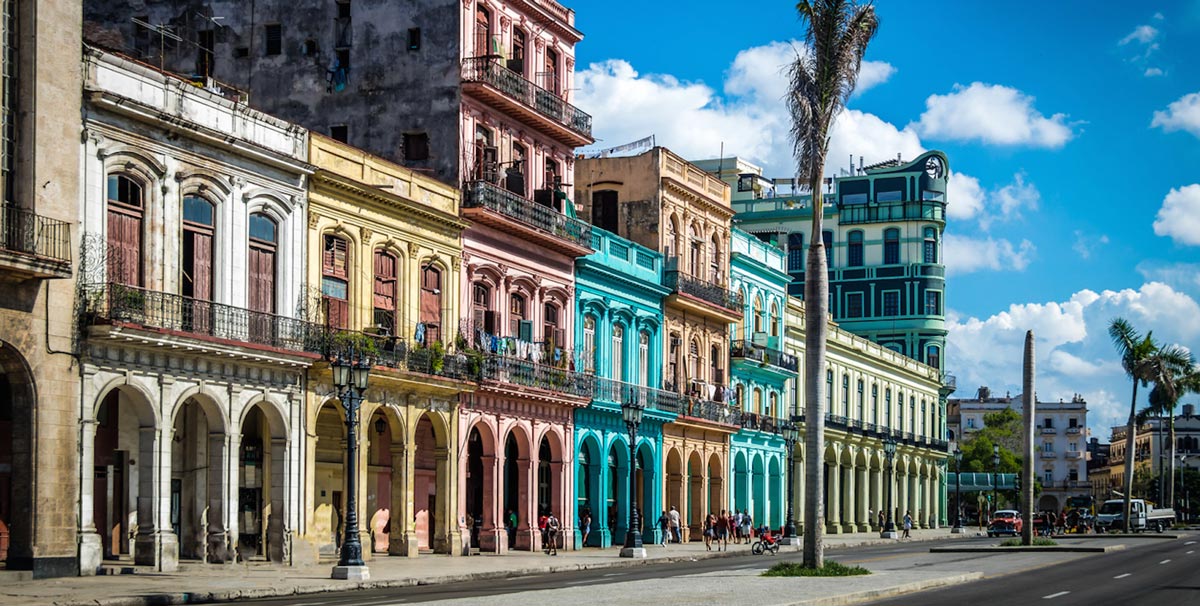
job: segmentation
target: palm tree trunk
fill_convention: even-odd
[[[1136,463],[1135,442],[1136,420],[1136,409],[1137,379],[1133,380],[1133,387],[1131,399],[1131,406],[1126,439],[1126,449],[1124,482],[1123,509],[1125,523],[1124,532],[1131,532],[1129,526],[1131,510],[1132,488],[1134,472],[1134,467]]]
[[[810,177],[812,197],[812,228],[805,275],[805,416],[806,425],[805,444],[805,464],[804,541],[803,565],[811,567],[823,567],[824,501],[824,410],[825,370],[828,300],[827,266],[822,234],[823,198],[821,189],[823,162],[814,163]]]

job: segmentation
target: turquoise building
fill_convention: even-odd
[[[783,422],[790,418],[791,395],[798,369],[797,358],[783,352],[784,320],[786,313],[788,276],[783,251],[735,227],[732,231],[730,276],[732,288],[741,293],[744,303],[743,320],[731,327],[731,381],[736,404],[741,410],[741,429],[730,437],[730,503],[733,508],[750,512],[756,526],[767,524],[776,529],[783,525],[786,505],[786,448],[780,429]]]
[[[678,396],[658,389],[662,380],[662,298],[669,292],[662,286],[663,254],[593,226],[591,236],[593,253],[576,261],[576,342],[583,349],[577,369],[595,376],[595,394],[589,406],[575,410],[575,515],[580,519],[586,511],[593,516],[587,546],[606,547],[623,542],[629,519],[629,473],[632,468],[636,482],[634,499],[642,515],[645,542],[658,541],[657,521],[662,509],[662,425],[675,419],[679,406]],[[632,400],[646,407],[637,435],[637,454],[631,466],[628,430],[622,418],[621,404]],[[576,547],[582,546],[582,529],[575,534]]]

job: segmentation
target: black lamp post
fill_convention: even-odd
[[[953,454],[955,460],[956,480],[955,502],[956,506],[955,517],[955,521],[951,532],[958,535],[964,531],[961,525],[961,462],[963,454],[956,444]]]
[[[785,442],[787,454],[787,505],[784,532],[784,539],[793,539],[797,537],[797,531],[794,518],[793,503],[795,498],[794,491],[794,476],[793,472],[794,464],[793,454],[795,445],[799,436],[799,429],[794,416],[792,419],[784,423],[782,429],[782,435]]]
[[[633,399],[622,404],[622,415],[629,433],[630,454],[629,463],[629,504],[630,508],[629,525],[623,547],[619,557],[640,558],[647,557],[646,551],[643,545],[639,514],[635,500],[636,494],[636,443],[637,431],[643,417],[644,405]]]
[[[998,494],[998,480],[1000,457],[1000,449],[999,445],[993,445],[993,455],[992,459],[993,465],[993,505],[992,510],[993,512],[999,509]]]
[[[887,515],[885,525],[881,536],[884,538],[895,538],[895,530],[893,518],[893,512],[894,508],[893,503],[894,459],[896,453],[897,445],[894,437],[889,434],[882,441],[888,475],[887,488]]]
[[[347,359],[339,357],[332,360],[331,369],[334,383],[344,407],[347,432],[347,449],[348,465],[346,487],[348,494],[346,505],[344,538],[339,561],[333,570],[332,578],[351,580],[369,580],[369,571],[362,558],[362,548],[359,535],[357,504],[358,439],[357,422],[360,407],[368,382],[372,362],[364,357],[352,356]]]

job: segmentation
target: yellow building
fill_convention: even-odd
[[[358,507],[364,558],[373,553],[414,556],[421,550],[460,554],[462,535],[456,511],[457,405],[459,393],[474,390],[469,360],[453,351],[459,320],[461,235],[467,224],[458,217],[460,194],[457,189],[328,138],[312,134],[309,158],[315,169],[310,189],[308,295],[309,318],[327,326],[331,347],[355,345],[372,357],[373,369],[359,419],[359,471]],[[341,542],[344,505],[345,429],[344,413],[327,363],[318,363],[310,372],[306,416],[306,536],[310,548],[331,555]]]

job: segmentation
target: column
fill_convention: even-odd
[[[522,510],[518,529],[517,548],[535,551],[541,548],[540,535],[537,528],[538,514],[536,500],[536,469],[530,457],[519,457],[517,464],[519,477],[524,479],[519,482],[518,495],[518,505]]]
[[[885,513],[884,477],[884,469],[881,467],[870,470],[870,475],[872,488],[871,491],[871,501],[874,512],[874,518],[870,523],[875,526],[880,526],[878,521],[880,512]],[[881,526],[878,530],[882,530]]]
[[[267,519],[267,547],[265,551],[269,561],[276,563],[289,563],[291,552],[291,532],[286,523],[286,475],[287,437],[272,437],[270,457],[271,457],[269,495],[270,509]],[[369,557],[370,548],[369,525],[364,523],[363,527],[368,534],[359,540],[365,540],[364,559]],[[365,497],[360,502],[360,519],[369,519],[361,513],[361,508],[365,507]]]
[[[574,541],[567,538],[574,536],[572,519],[576,516],[572,513],[573,507],[569,508],[566,501],[567,486],[572,474],[565,473],[564,464],[561,460],[550,462],[551,481],[553,485],[551,509],[559,520],[560,524],[558,546],[565,550],[574,548]]]
[[[858,532],[869,532],[872,523],[869,512],[870,492],[868,477],[869,470],[865,467],[859,467],[854,470],[857,475],[856,482],[858,489],[855,500],[857,511],[856,516],[858,524]]]
[[[208,437],[208,464],[209,472],[207,477],[208,512],[206,534],[205,561],[211,563],[223,563],[231,561],[230,544],[227,528],[227,514],[225,505],[228,494],[228,483],[225,479],[225,462],[229,439],[228,434],[211,432]]]
[[[80,472],[80,495],[78,521],[80,575],[85,576],[95,575],[103,560],[103,544],[95,526],[94,491],[95,448],[96,422],[91,419],[81,421],[80,434],[81,445]]]
[[[841,502],[842,512],[843,530],[847,532],[855,532],[857,523],[855,502],[856,502],[855,470],[852,465],[840,467],[840,472],[844,477],[843,481]]]
[[[405,508],[404,466],[406,461],[404,444],[398,441],[391,442],[390,452],[392,471],[390,477],[390,488],[391,494],[389,508],[389,522],[390,530],[388,539],[388,554],[395,556],[408,556],[416,554],[408,554],[408,543],[402,539],[405,527],[401,513]],[[489,512],[484,511],[485,525]],[[485,463],[485,485],[488,470]]]
[[[435,457],[435,474],[436,505],[434,514],[436,526],[434,530],[435,552],[456,556],[464,555],[462,538],[457,509],[456,487],[450,467],[451,453],[450,447],[437,449]]]
[[[408,432],[406,442],[403,447],[404,451],[401,477],[403,506],[399,514],[399,525],[393,524],[393,532],[397,532],[397,527],[401,529],[399,539],[403,544],[400,550],[408,557],[417,557],[419,552],[415,521],[415,509],[414,505],[416,445],[412,432]]]
[[[841,517],[840,494],[841,490],[840,473],[840,465],[826,463],[826,467],[829,471],[828,476],[829,480],[829,484],[826,488],[826,510],[828,514],[826,522],[828,532],[832,534],[836,534],[841,532]]]

